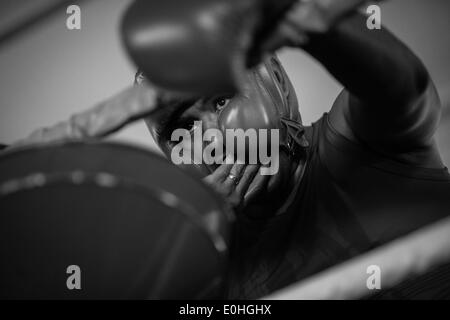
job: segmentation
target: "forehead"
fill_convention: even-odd
[[[208,112],[215,111],[216,107],[216,103],[225,98],[231,102],[242,103],[249,102],[260,99],[258,92],[265,91],[267,90],[265,81],[263,81],[260,73],[262,69],[267,69],[267,63],[263,63],[257,67],[247,71],[239,80],[240,91],[237,93],[225,92],[221,92],[213,95],[200,97],[197,101],[177,114],[180,116],[191,114],[193,112]],[[135,84],[139,85],[148,81],[142,70],[138,70],[135,75]]]
[[[261,69],[261,66],[258,67],[248,71],[240,77],[239,81],[240,85],[245,87],[256,81],[258,70]],[[134,80],[134,84],[141,84],[148,81],[144,74],[143,70],[138,69],[135,74]],[[221,94],[216,94],[217,97]],[[221,93],[224,95],[227,93]],[[206,97],[204,98],[208,98],[210,97]]]

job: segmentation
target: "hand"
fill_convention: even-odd
[[[336,22],[347,14],[356,10],[359,5],[368,2],[364,0],[297,0],[296,2],[285,15],[276,28],[264,41],[261,47],[262,52],[273,52],[278,49],[286,46],[299,47],[307,43],[310,34],[322,34],[328,32]]]
[[[252,164],[248,165],[244,164],[228,164],[224,163],[217,168],[213,173],[203,179],[205,183],[211,186],[231,204],[231,206],[237,210],[243,209],[248,203],[250,199],[252,191],[251,189],[256,189],[252,186],[261,186],[269,177],[259,174],[260,165]]]

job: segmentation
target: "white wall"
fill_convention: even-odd
[[[62,10],[40,25],[0,49],[0,142],[10,143],[30,133],[34,128],[49,125],[87,108],[119,91],[132,83],[135,69],[129,61],[121,47],[118,32],[119,17],[130,0],[98,0],[82,3],[82,31],[68,31],[65,26],[66,12]],[[447,95],[450,81],[450,42],[448,38],[450,27],[450,0],[393,0],[382,5],[382,21],[412,48],[426,64],[443,95],[446,89]],[[341,87],[327,73],[322,67],[300,51],[283,50],[280,56],[297,89],[304,121],[309,123],[328,110]],[[153,143],[143,123],[140,122],[125,129],[114,138],[152,148]],[[442,130],[439,137],[446,163],[450,163],[450,132]]]
[[[30,133],[34,128],[49,125],[87,108],[132,84],[135,71],[134,66],[129,62],[121,46],[118,31],[120,17],[129,0],[99,0],[82,3],[82,29],[70,31],[66,28],[66,13],[64,9],[45,22],[6,46],[0,48],[0,133],[0,142],[10,143]],[[151,140],[144,125],[140,123],[132,126],[120,134],[119,138],[145,145],[151,145]]]

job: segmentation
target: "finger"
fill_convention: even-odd
[[[222,183],[222,182],[228,175],[232,167],[232,165],[228,164],[223,164],[220,166],[213,172],[209,175],[202,179],[207,183],[216,186],[217,186]]]
[[[228,194],[222,187],[219,181],[218,183],[213,176],[212,178],[212,175],[206,176],[208,177],[203,178],[203,182],[210,186],[212,189],[220,195],[224,197],[226,197]]]
[[[257,174],[260,166],[255,164],[251,165],[248,165],[245,169],[244,173],[242,175],[236,188],[236,192],[239,196],[243,198],[243,197],[247,191],[251,183]]]
[[[223,181],[223,186],[225,189],[230,191],[235,189],[237,185],[246,166],[245,164],[241,164],[235,163],[228,174]]]
[[[254,199],[261,191],[267,187],[270,177],[269,175],[262,175],[260,171],[261,167],[253,180],[250,185],[244,197],[244,205],[246,205]]]
[[[212,174],[208,176],[210,181],[220,183],[224,181],[229,174],[234,164],[233,162],[227,161],[229,158],[228,156],[227,159],[225,159],[224,163],[219,166]]]

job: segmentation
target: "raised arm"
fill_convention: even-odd
[[[152,112],[157,106],[157,96],[155,90],[147,86],[135,86],[129,88],[114,96],[83,112],[71,116],[68,120],[62,121],[52,126],[38,129],[25,138],[12,145],[7,149],[31,145],[49,143],[64,140],[77,139],[100,138],[105,136],[120,129],[129,123],[145,116]]]
[[[409,152],[431,147],[433,143],[433,136],[439,122],[440,112],[440,103],[434,86],[423,64],[408,48],[384,27],[380,30],[369,30],[366,25],[367,17],[356,12],[331,25],[324,24],[308,34],[309,41],[301,47],[324,65],[327,69],[345,88],[335,103],[330,114],[332,125],[340,132],[350,139],[362,142],[383,153],[392,154]],[[293,11],[289,16],[291,26],[301,22],[294,20],[302,18]],[[326,10],[326,1],[320,1],[316,3],[324,3],[322,10]]]

